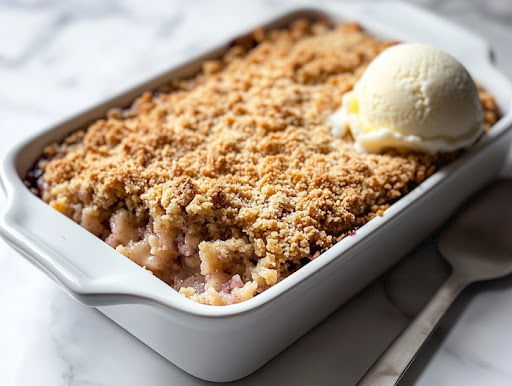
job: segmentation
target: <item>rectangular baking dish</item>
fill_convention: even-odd
[[[197,72],[203,60],[220,56],[228,45],[221,46],[104,103],[55,126],[41,131],[13,147],[1,164],[1,178],[7,199],[0,218],[0,235],[16,250],[55,281],[80,303],[95,307],[177,366],[199,378],[212,381],[230,381],[246,376],[257,369],[323,319],[349,298],[393,264],[429,232],[444,220],[473,192],[494,178],[504,164],[512,138],[512,87],[509,81],[497,71],[490,61],[490,51],[486,42],[466,31],[424,11],[401,3],[356,5],[336,4],[316,9],[291,10],[270,22],[262,20],[260,24],[270,28],[283,26],[300,17],[314,18],[327,17],[335,23],[357,21],[376,36],[395,40],[424,42],[436,45],[460,59],[471,72],[497,99],[503,116],[487,136],[474,146],[461,158],[439,171],[389,208],[382,217],[377,217],[364,226],[353,236],[344,239],[315,260],[265,292],[243,303],[220,307],[197,304],[183,297],[159,280],[30,193],[21,179],[46,145],[104,115],[109,108],[128,106],[142,91],[154,89],[174,78],[192,75]]]

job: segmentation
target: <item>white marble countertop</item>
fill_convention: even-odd
[[[0,153],[8,149],[13,141],[40,127],[54,122],[168,68],[174,63],[199,51],[263,15],[271,15],[293,2],[281,0],[261,0],[250,2],[194,0],[186,3],[179,1],[102,1],[2,0],[0,7]],[[156,354],[94,309],[87,308],[73,301],[47,278],[0,241],[0,385],[186,385],[207,384],[186,374]],[[243,380],[239,384],[352,385],[371,363],[408,322],[447,275],[448,269],[436,251],[434,235],[402,262],[260,370]],[[465,292],[446,317],[401,384],[436,385],[512,385],[512,278],[495,282],[474,286]],[[512,6],[507,0],[465,1],[419,0],[415,2],[468,27],[488,39],[494,47],[498,67],[512,78]]]

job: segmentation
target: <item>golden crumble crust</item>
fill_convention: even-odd
[[[156,93],[143,93],[128,110],[113,110],[108,116],[69,136],[61,143],[48,146],[39,165],[44,174],[39,182],[42,198],[55,208],[78,222],[134,261],[150,270],[190,299],[207,304],[223,305],[248,299],[284,278],[383,211],[392,203],[458,154],[433,156],[417,153],[358,154],[349,135],[341,139],[333,138],[327,118],[339,107],[342,95],[352,87],[372,59],[390,44],[376,40],[352,23],[331,29],[324,23],[299,20],[286,29],[266,32],[259,28],[251,37],[238,40],[221,59],[204,63],[202,73],[191,79],[177,81]],[[498,112],[493,98],[481,89],[487,129],[497,120]]]

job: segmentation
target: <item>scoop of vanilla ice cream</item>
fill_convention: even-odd
[[[330,117],[333,127],[333,134],[342,136],[349,128],[360,151],[379,152],[386,148],[405,148],[432,153],[452,151],[472,144],[482,134],[483,113],[476,85],[462,64],[446,53],[434,47],[423,44],[401,44],[388,48],[372,61],[361,78],[352,91],[344,95],[340,109]]]

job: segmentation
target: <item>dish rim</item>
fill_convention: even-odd
[[[12,218],[21,206],[39,205],[47,209],[50,220],[56,216],[65,216],[52,208],[29,191],[18,172],[19,158],[23,156],[29,146],[65,126],[72,127],[74,121],[106,106],[115,107],[117,101],[141,90],[145,90],[167,74],[196,61],[203,60],[213,52],[227,46],[223,45],[173,67],[170,70],[103,102],[49,127],[38,130],[28,137],[21,140],[7,153],[2,161],[0,173],[0,182],[7,196],[5,208],[0,218],[0,235],[30,256],[31,261],[56,280],[78,300],[86,304],[95,302],[94,298],[100,296],[123,297],[121,303],[147,303],[156,304],[161,308],[199,317],[214,318],[225,318],[245,314],[264,307],[298,286],[322,274],[328,274],[328,268],[337,259],[351,260],[350,252],[358,248],[363,240],[376,236],[378,230],[386,227],[391,220],[400,218],[410,206],[421,204],[420,199],[450,180],[456,173],[465,170],[464,165],[470,159],[478,157],[484,149],[507,134],[512,128],[512,99],[506,106],[500,106],[505,114],[493,127],[490,133],[474,145],[463,155],[435,173],[389,207],[382,217],[376,217],[358,229],[355,235],[346,237],[323,253],[319,257],[305,265],[283,280],[256,296],[240,303],[222,306],[213,306],[201,304],[186,298],[156,277],[148,275],[151,279],[162,283],[170,290],[163,296],[149,292],[145,292],[143,288],[134,288],[124,289],[114,282],[109,284],[103,279],[64,279],[62,269],[50,254],[38,247],[38,240],[26,237],[16,225],[16,218]],[[286,18],[299,18],[302,14],[307,15],[325,16],[330,19],[348,20],[349,16],[319,7],[309,8],[301,8],[287,10],[266,22],[260,24],[266,26],[273,25]],[[120,253],[114,250],[97,237],[98,244],[94,248],[101,252],[113,251],[118,257],[135,265],[142,273],[144,270]],[[502,87],[512,90],[510,82],[487,60],[487,71],[502,81]],[[75,226],[76,232],[91,233],[69,219],[70,226]],[[366,29],[365,21],[358,21]],[[73,127],[68,133],[77,129]]]

